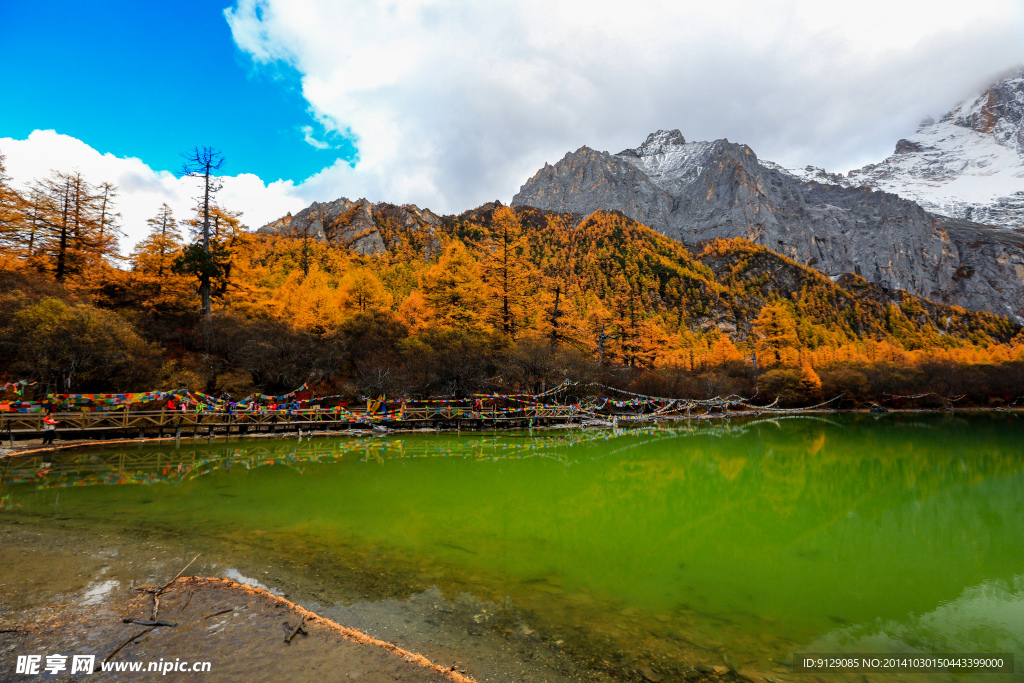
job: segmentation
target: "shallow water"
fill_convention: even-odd
[[[720,663],[763,671],[778,670],[794,651],[1014,652],[1024,669],[1024,420],[1010,414],[958,415],[815,416],[595,432],[415,434],[340,439],[179,442],[67,453],[10,464],[0,485],[1,513],[75,519],[81,524],[198,537],[250,547],[269,561],[282,557],[317,586],[318,601],[404,597],[434,585],[449,595],[468,593],[502,606],[478,615],[482,627],[502,628],[503,612],[518,614],[581,661],[600,669],[653,661],[670,672],[675,663]],[[344,598],[331,588],[346,583]]]

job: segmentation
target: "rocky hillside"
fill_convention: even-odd
[[[315,202],[295,215],[289,214],[260,228],[257,232],[265,234],[277,234],[290,237],[308,238],[351,249],[362,254],[380,253],[391,247],[403,236],[413,236],[413,241],[429,251],[432,247],[434,231],[441,223],[441,218],[428,209],[421,210],[414,205],[397,205],[386,203],[372,203],[365,199],[351,201],[343,197],[331,202]]]
[[[1024,242],[1011,235],[994,234],[972,224],[938,219],[914,202],[866,187],[851,187],[801,178],[771,162],[762,163],[748,146],[723,140],[688,143],[678,130],[653,132],[641,146],[614,154],[583,147],[535,173],[513,198],[512,205],[584,214],[597,210],[618,210],[668,236],[691,245],[719,238],[745,238],[835,278],[851,272],[887,290],[903,290],[933,301],[997,313],[1024,323]]]

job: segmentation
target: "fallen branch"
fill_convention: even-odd
[[[289,644],[296,634],[297,634],[301,631],[305,635],[309,635],[301,628],[305,620],[305,615],[301,615],[299,620],[297,624],[284,639],[285,644]],[[285,623],[285,627],[287,628],[287,623]]]
[[[176,581],[198,558],[201,553],[195,556],[192,560],[181,569],[175,577],[157,589],[147,589],[142,592],[151,592],[154,597],[154,603],[152,613],[152,620],[156,620],[159,608],[159,598],[160,594]]]
[[[190,602],[193,596],[194,592],[195,591],[191,590],[189,592],[188,598],[184,604],[180,607],[176,614],[180,614],[183,610]]]
[[[142,620],[130,618],[124,618],[121,622],[145,626],[150,626],[154,627],[163,626],[175,627],[177,624],[159,620]]]
[[[192,564],[197,560],[201,553],[195,556],[189,563],[182,568],[175,577],[165,584],[159,588],[156,592],[158,594],[162,593],[165,589],[175,582],[188,568]]]
[[[102,662],[106,663],[123,648],[131,642],[151,631],[157,627],[151,626],[136,634],[127,639],[117,646]]]
[[[227,613],[232,612],[234,608],[226,608],[228,609],[221,610],[207,615],[203,615],[202,618],[205,619],[211,618],[215,616],[221,615]]]

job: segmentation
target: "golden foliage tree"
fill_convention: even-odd
[[[460,240],[453,239],[446,246],[437,263],[424,274],[422,280],[422,291],[431,308],[434,320],[441,324],[462,328],[479,327],[483,322],[487,301],[485,285],[480,273],[480,265]]]
[[[820,377],[814,370],[809,363],[805,362],[802,366],[801,370],[800,383],[801,387],[806,394],[810,396],[815,396],[820,392],[822,384]]]
[[[344,318],[344,312],[340,303],[340,296],[336,287],[332,287],[328,274],[315,265],[310,268],[308,275],[299,270],[293,270],[275,292],[279,315],[295,327],[319,334],[323,334],[340,324]]]
[[[524,236],[520,219],[511,208],[502,206],[495,210],[484,241],[481,259],[483,279],[489,285],[497,304],[497,327],[506,335],[515,338],[526,324],[531,296],[534,289],[535,269],[528,259],[528,244]]]
[[[788,364],[796,358],[800,343],[797,333],[795,319],[788,307],[783,302],[776,302],[764,306],[752,326],[757,339],[755,347],[760,361],[766,364]]]
[[[29,240],[25,212],[25,201],[19,192],[10,185],[11,178],[7,175],[5,165],[5,157],[0,153],[0,250],[9,254],[25,255]]]
[[[59,282],[68,276],[82,274],[92,267],[106,265],[106,258],[117,258],[117,232],[113,200],[116,195],[116,188],[108,183],[98,187],[88,182],[80,172],[53,171],[49,177],[34,183],[30,197],[29,213],[38,232],[38,237],[33,231],[32,248],[33,256],[40,260]]]
[[[170,275],[171,265],[180,252],[183,245],[183,239],[171,208],[164,202],[153,218],[148,219],[149,234],[137,244],[132,256],[133,269],[142,274],[155,277],[160,281]]]
[[[370,268],[355,268],[346,273],[340,283],[340,303],[346,309],[353,312],[364,313],[387,309],[392,304],[392,297],[386,290],[381,281]]]

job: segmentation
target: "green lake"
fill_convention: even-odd
[[[546,638],[556,638],[578,660],[592,664],[618,659],[676,658],[776,671],[794,651],[931,652],[1015,652],[1018,672],[1024,667],[1024,418],[1010,413],[954,414],[821,415],[591,431],[421,433],[343,438],[166,442],[106,450],[95,448],[10,463],[0,486],[2,515],[73,518],[81,524],[202,538],[290,561],[329,597],[331,582],[349,582],[348,597],[398,597],[436,585],[446,594],[469,593],[521,615]]]

